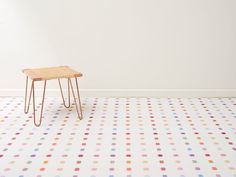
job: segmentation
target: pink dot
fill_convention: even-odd
[[[4,171],[10,171],[10,168],[5,168]]]

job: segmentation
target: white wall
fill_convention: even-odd
[[[39,0],[0,0],[0,92],[2,96],[9,94],[21,94],[20,89],[24,88],[24,77],[21,72],[22,68],[68,65],[82,72],[84,76],[81,80],[80,85],[83,90],[93,89],[103,91],[108,95],[114,94],[121,89],[130,89],[129,92],[119,92],[119,96],[140,95],[145,92],[146,96],[170,96],[174,94],[178,96],[190,95],[195,96],[236,96],[236,0],[230,0]],[[48,86],[52,89],[57,88],[56,82]]]

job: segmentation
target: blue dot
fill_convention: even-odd
[[[204,176],[200,174],[200,175],[197,176],[199,177],[204,177]]]

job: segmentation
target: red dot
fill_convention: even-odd
[[[165,167],[161,167],[161,171],[165,171],[167,169]]]
[[[217,168],[216,167],[212,167],[212,170],[217,170]]]
[[[80,170],[80,168],[76,168],[73,170],[78,171]]]
[[[40,168],[40,171],[45,171],[45,168]]]

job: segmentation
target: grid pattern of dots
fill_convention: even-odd
[[[42,127],[34,127],[32,113],[25,115],[23,112],[24,98],[0,98],[0,177],[236,177],[236,98],[197,98],[187,99],[162,98],[158,99],[154,98],[82,98],[84,114],[84,120],[77,119],[74,105],[68,109],[64,108],[59,98],[46,98]],[[41,105],[37,104],[38,111]]]

